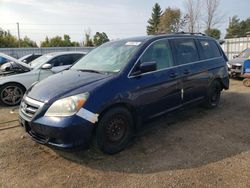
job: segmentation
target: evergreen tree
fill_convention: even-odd
[[[162,11],[160,6],[157,2],[153,7],[151,17],[148,21],[147,32],[148,35],[152,35],[160,33],[159,32],[159,28],[160,20],[162,13]]]
[[[237,16],[233,16],[233,17],[230,23],[228,28],[227,29],[227,33],[225,37],[225,38],[229,38],[238,37],[240,33],[240,18],[239,20]]]
[[[211,28],[211,29],[206,30],[205,32],[207,35],[216,39],[219,40],[221,36],[221,31],[220,30]]]

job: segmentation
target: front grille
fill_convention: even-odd
[[[241,70],[242,68],[242,66],[232,65],[232,69],[236,69]]]
[[[43,103],[39,101],[37,101],[28,97],[25,96],[22,101],[20,105],[20,114],[25,120],[30,121],[31,121],[31,120],[37,112],[43,105]]]

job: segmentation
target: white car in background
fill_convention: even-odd
[[[22,63],[21,61],[12,58],[12,62],[7,63],[2,65],[0,69],[0,104],[10,106],[14,106],[19,104],[26,90],[33,84],[51,75],[59,72],[68,68],[86,54],[85,52],[56,52],[52,53],[46,54],[36,59],[29,64]]]

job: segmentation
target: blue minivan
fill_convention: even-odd
[[[87,147],[94,140],[101,151],[110,154],[116,153],[125,148],[134,135],[148,120],[193,103],[203,103],[209,108],[218,107],[221,91],[229,88],[229,81],[227,67],[228,60],[217,41],[210,37],[198,34],[189,34],[175,34],[139,37],[120,40],[106,43],[93,50],[67,70],[52,76],[32,86],[26,93],[21,103],[19,113],[20,123],[36,142],[61,148]]]

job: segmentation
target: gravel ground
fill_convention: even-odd
[[[148,123],[147,127],[126,150],[116,155],[111,156],[105,155],[92,148],[86,151],[80,151],[68,152],[55,150],[36,143],[19,127],[4,130],[0,130],[0,187],[105,187],[250,187],[250,89],[243,86],[241,81],[235,80],[231,80],[231,86],[230,90],[223,92],[220,105],[217,109],[207,110],[199,107],[184,109],[174,114],[167,115]],[[11,108],[2,108],[0,111],[0,122],[17,119],[17,113],[10,114]],[[17,121],[3,125],[0,124],[0,129],[9,126],[16,125]]]

